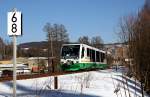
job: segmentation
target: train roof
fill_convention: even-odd
[[[72,45],[82,45],[87,46],[87,47],[95,50],[98,51],[105,53],[106,53],[106,51],[98,49],[98,48],[93,47],[86,44],[78,43],[73,43],[71,44],[63,44],[63,46]]]
[[[79,43],[69,43],[67,44],[62,44],[65,45],[82,45]]]

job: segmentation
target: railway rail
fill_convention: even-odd
[[[44,73],[35,74],[21,75],[17,75],[17,80],[19,80],[30,79],[43,77],[54,76],[64,75],[76,73],[80,73],[84,72],[95,71],[99,69],[93,69],[91,70],[86,70],[74,71],[62,72],[48,73],[42,74]],[[10,76],[6,77],[2,77],[0,78],[0,82],[10,81],[14,79],[13,78],[12,76],[8,77]]]

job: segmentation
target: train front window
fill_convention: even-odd
[[[79,58],[79,55],[80,45],[70,45],[66,46],[63,46],[61,55],[63,59],[64,58]]]

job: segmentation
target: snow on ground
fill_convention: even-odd
[[[103,70],[88,72],[73,74],[64,75],[58,76],[58,90],[54,90],[53,87],[53,77],[47,77],[39,78],[24,80],[18,80],[17,83],[17,97],[141,97],[141,92],[139,87],[140,87],[139,83],[136,84],[136,88],[135,85],[135,81],[132,79],[127,78],[128,82],[127,81],[128,85],[124,84],[126,83],[125,77],[122,78],[122,76],[121,72],[116,72],[110,69],[106,70]],[[10,81],[6,82],[0,83],[0,97],[12,97],[12,89],[13,85],[12,81]],[[149,96],[144,96],[147,97]]]

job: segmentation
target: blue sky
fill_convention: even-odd
[[[1,37],[5,40],[9,40],[10,42],[11,38],[7,35],[7,12],[11,10],[11,9],[15,7],[16,8],[23,13],[23,36],[19,37],[18,38],[18,43],[30,42],[37,41],[42,41],[46,40],[46,34],[43,30],[44,25],[48,22],[54,24],[52,23],[64,24],[68,32],[70,40],[74,42],[75,41],[81,36],[87,36],[91,37],[96,36],[101,36],[101,37],[105,43],[108,43],[117,42],[118,40],[116,33],[118,31],[118,27],[120,19],[122,16],[126,16],[130,14],[136,14],[144,4],[144,0],[0,0],[0,37]]]

